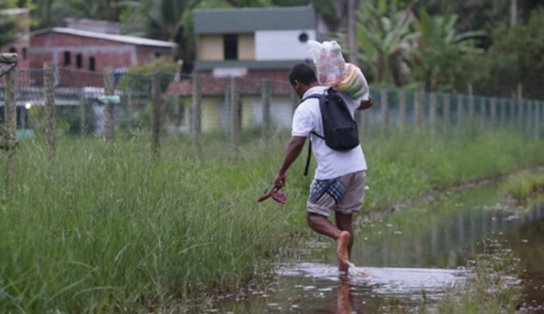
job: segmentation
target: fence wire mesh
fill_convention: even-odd
[[[270,136],[270,130],[289,130],[293,113],[299,101],[287,81],[260,77],[218,78],[210,75],[186,76],[175,73],[134,73],[113,71],[114,94],[121,100],[113,106],[113,126],[116,133],[129,134],[144,134],[150,132],[154,115],[158,115],[160,137],[176,134],[219,133],[228,136],[235,141],[241,131],[263,129],[262,136]],[[360,122],[361,132],[367,133],[394,128],[413,127],[435,131],[462,130],[475,125],[481,128],[510,128],[535,137],[543,135],[544,102],[537,101],[432,93],[383,88],[370,88],[374,106],[363,112],[358,112],[356,117]],[[57,134],[100,136],[105,132],[107,106],[99,100],[107,92],[105,73],[88,72],[54,68],[54,91],[46,91],[44,84],[45,69],[17,69],[15,93],[18,134],[45,132],[45,93],[52,92],[56,110],[56,121]],[[0,121],[4,123],[6,80],[4,75],[0,80]],[[153,79],[158,80],[158,95],[154,98]],[[159,106],[158,110],[153,111],[153,106]]]

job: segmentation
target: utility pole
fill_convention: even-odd
[[[358,4],[358,0],[348,0],[347,14],[348,18],[348,35],[349,57],[349,61],[354,64],[357,64],[358,48],[356,37],[356,16]]]
[[[510,26],[513,27],[517,22],[517,0],[510,0]]]

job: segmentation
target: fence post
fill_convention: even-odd
[[[200,153],[201,147],[201,133],[202,129],[201,118],[201,96],[200,77],[196,71],[193,75],[192,94],[191,129],[194,147],[197,153]]]
[[[541,132],[541,121],[544,111],[542,107],[543,107],[544,103],[540,102],[537,102],[536,104],[535,123],[535,132],[537,137],[540,138]]]
[[[399,96],[399,127],[401,130],[404,129],[406,118],[406,92],[403,90],[398,90]]]
[[[495,126],[497,125],[496,121],[497,119],[497,99],[493,97],[492,99],[491,97],[490,106],[491,106],[490,111],[491,126]]]
[[[462,95],[457,95],[456,98],[457,102],[456,100],[457,111],[458,129],[462,131],[463,125],[464,127],[464,123],[463,100]]]
[[[161,101],[160,78],[160,73],[155,73],[151,76],[152,110],[151,138],[151,145],[152,155],[156,157],[159,155],[160,143],[160,128],[161,106]]]
[[[499,123],[499,124],[501,128],[503,128],[507,125],[506,121],[507,113],[507,103],[505,99],[502,99],[501,98],[500,103]]]
[[[104,106],[105,117],[104,130],[104,138],[107,143],[113,140],[114,132],[114,104],[105,103]],[[110,96],[114,95],[114,73],[112,68],[109,67],[104,70],[104,92],[105,96]]]
[[[517,102],[518,112],[518,119],[517,123],[518,125],[518,129],[521,131],[523,131],[524,127],[524,118],[526,111],[524,100],[520,99],[515,102]]]
[[[526,108],[524,116],[524,120],[523,123],[525,127],[525,133],[526,131],[528,135],[531,133],[532,125],[534,120],[533,115],[534,114],[533,109],[533,103],[530,101],[526,101],[528,102],[524,102],[524,107]]]
[[[17,54],[0,54],[0,63],[5,63],[6,65],[0,69],[0,76],[6,75],[6,83],[4,95],[4,99],[5,103],[4,108],[4,128],[0,128],[0,135],[4,134],[4,141],[0,141],[0,149],[6,149],[6,156],[11,156],[16,145],[17,145],[16,130],[16,101],[15,97],[16,91],[16,77],[17,75],[15,71],[18,59]],[[11,163],[9,164],[10,174],[9,178],[11,178],[15,169],[15,165]]]
[[[382,129],[387,131],[389,122],[388,111],[388,90],[385,88],[381,88],[380,93],[380,103],[382,114],[382,124],[383,122]]]
[[[533,105],[534,110],[533,108],[532,130],[533,136],[537,138],[539,137],[539,130],[540,126],[539,122],[540,116],[540,107],[538,102],[534,100]]]
[[[43,67],[44,93],[45,104],[45,108],[46,128],[45,127],[46,139],[48,148],[48,152],[50,156],[54,155],[56,151],[56,110],[54,94],[55,93],[54,86],[54,77],[55,65],[46,63]]]
[[[451,99],[449,94],[443,94],[443,104],[444,108],[443,119],[444,120],[443,123],[444,131],[447,132],[449,128],[450,124],[451,120],[450,122]]]
[[[431,133],[435,133],[436,121],[436,107],[437,97],[436,93],[432,92],[431,92],[429,96],[430,97],[429,102],[429,121]]]
[[[262,91],[262,121],[263,119],[262,128],[262,137],[265,143],[269,143],[269,139],[271,134],[271,124],[270,101],[270,90],[271,80],[267,78],[262,79],[262,87],[261,85]]]
[[[241,107],[239,93],[239,77],[231,77],[230,91],[231,125],[231,143],[235,152],[237,152],[240,138],[241,120]]]
[[[468,117],[469,123],[472,123],[474,121],[475,107],[472,84],[469,84],[468,87]]]
[[[423,91],[417,91],[416,93],[415,91],[414,106],[415,113],[416,119],[416,127],[417,129],[421,129],[423,125],[423,99],[424,95]]]

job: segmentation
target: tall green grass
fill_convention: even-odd
[[[267,144],[247,139],[235,151],[220,137],[204,139],[201,153],[197,155],[189,138],[169,138],[162,141],[160,157],[152,157],[147,139],[119,139],[110,146],[98,139],[64,138],[59,142],[56,156],[49,160],[43,143],[39,139],[23,142],[10,166],[4,160],[0,166],[3,186],[0,191],[0,312],[42,313],[51,312],[140,312],[182,308],[188,299],[222,292],[237,291],[262,281],[279,255],[312,233],[305,225],[304,208],[310,179],[302,176],[305,158],[299,158],[290,171],[285,189],[289,197],[289,204],[282,206],[270,201],[257,205],[256,198],[269,186],[285,150],[287,135],[277,133]],[[524,138],[512,133],[493,133],[469,138],[432,136],[415,131],[364,138],[363,144],[369,165],[368,180],[367,210],[377,209],[437,187],[544,163],[544,141]]]
[[[218,143],[214,155],[209,158],[195,159],[183,152],[187,147],[171,145],[158,161],[149,157],[147,143],[137,141],[106,146],[99,140],[68,140],[60,143],[56,159],[49,161],[39,143],[26,143],[17,153],[14,175],[9,185],[2,187],[0,217],[0,312],[42,313],[58,310],[62,312],[105,312],[160,308],[188,298],[214,292],[241,289],[268,269],[279,249],[292,241],[295,226],[289,222],[290,217],[280,208],[268,203],[258,207],[256,200],[263,188],[261,171],[264,159],[230,158]]]
[[[386,207],[392,204],[415,197],[432,189],[438,189],[481,178],[486,178],[504,174],[544,163],[544,139],[528,138],[516,133],[503,130],[504,131],[483,132],[478,135],[469,137],[460,135],[450,136],[436,135],[414,131],[394,132],[385,137],[369,137],[364,140],[363,146],[369,166],[368,179],[369,190],[367,194],[367,206],[369,210]]]
[[[523,171],[516,174],[507,180],[503,185],[503,190],[505,194],[513,198],[516,202],[521,203],[527,202],[529,198],[535,194],[540,193],[544,190],[544,172],[539,172]]]

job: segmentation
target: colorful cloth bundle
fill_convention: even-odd
[[[359,98],[368,92],[369,88],[366,80],[360,68],[350,63],[346,63],[345,68],[346,66],[347,73],[346,77],[342,81],[332,86],[337,90],[344,93],[348,94],[351,98],[355,99]]]

